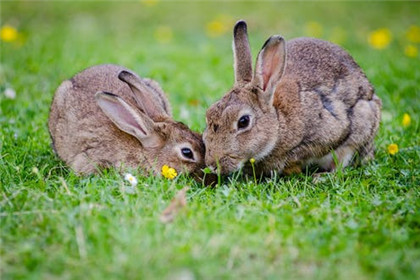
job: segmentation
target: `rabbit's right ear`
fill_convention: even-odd
[[[270,103],[271,101],[277,85],[279,82],[283,74],[285,69],[286,59],[286,46],[285,40],[280,36],[276,35],[270,37],[265,43],[262,48],[258,55],[256,63],[255,71],[253,79],[253,83],[257,86],[263,90],[263,96],[261,96],[266,102]]]
[[[109,119],[121,130],[137,138],[141,142],[144,147],[155,147],[160,145],[160,139],[154,129],[155,124],[149,117],[135,110],[121,98],[115,94],[104,92],[96,92],[95,97],[98,105]]]
[[[233,44],[234,60],[235,82],[239,84],[243,83],[247,83],[251,81],[252,77],[252,60],[250,47],[248,39],[247,28],[246,21],[240,20],[235,24],[233,38],[234,36]]]
[[[147,114],[150,118],[155,119],[163,116],[167,117],[168,115],[162,105],[157,98],[155,93],[151,92],[151,89],[139,78],[133,74],[127,71],[121,71],[118,76],[119,79],[125,82],[129,85],[131,89],[134,94],[134,98],[137,104],[141,110]]]

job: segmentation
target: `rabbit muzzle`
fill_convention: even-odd
[[[241,158],[237,156],[233,155],[224,155],[219,157],[218,155],[211,155],[206,153],[206,164],[211,171],[216,174],[219,174],[226,175],[236,170],[240,169],[243,165],[244,160]]]

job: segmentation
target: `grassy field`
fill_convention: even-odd
[[[1,279],[319,279],[420,279],[420,110],[420,36],[419,3],[395,2],[380,3],[346,2],[286,3],[162,2],[149,0],[133,2],[0,2],[2,31],[0,73],[0,267]],[[104,63],[117,63],[132,69],[142,76],[157,79],[168,94],[176,118],[199,132],[205,128],[205,109],[224,94],[233,83],[231,31],[234,22],[240,18],[247,19],[254,58],[267,36],[280,33],[287,38],[312,36],[334,41],[348,50],[365,71],[383,102],[383,118],[376,142],[376,159],[366,166],[346,169],[314,179],[312,175],[298,175],[286,178],[276,176],[260,183],[235,176],[215,188],[204,188],[190,178],[181,176],[172,181],[162,178],[144,177],[133,171],[139,182],[134,191],[130,191],[122,175],[112,170],[96,176],[77,177],[52,152],[47,126],[49,107],[55,89],[61,82],[88,66]],[[187,185],[191,187],[187,194],[187,205],[171,224],[162,224],[158,219],[177,191]],[[399,151],[392,156],[388,150],[390,144],[398,144]]]

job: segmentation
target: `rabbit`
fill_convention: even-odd
[[[161,167],[165,164],[179,172],[199,174],[204,165],[204,145],[200,134],[192,131],[185,125],[172,119],[170,104],[158,83],[152,80],[141,78],[129,70],[117,65],[108,64],[90,67],[79,73],[69,80],[64,81],[56,90],[51,107],[48,125],[53,148],[60,158],[74,170],[76,174],[84,175],[96,173],[102,168],[114,167],[119,169],[126,168],[138,168],[147,173],[161,174]]]
[[[205,162],[208,167],[219,174],[228,174],[243,167],[244,172],[249,172],[252,167],[262,175],[269,175],[275,172],[286,175],[300,172],[309,165],[316,165],[319,171],[330,172],[357,162],[364,162],[374,157],[374,138],[379,126],[382,104],[380,98],[374,93],[374,89],[361,69],[347,52],[333,43],[313,38],[296,38],[287,42],[279,35],[272,36],[266,41],[258,55],[254,72],[252,70],[252,61],[246,23],[242,20],[237,22],[234,28],[234,39],[233,43],[235,83],[232,89],[226,93],[224,97],[212,105],[206,112],[206,128],[203,134],[203,139],[206,147]],[[254,167],[248,162],[253,158]]]

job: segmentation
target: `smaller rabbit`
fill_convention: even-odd
[[[348,53],[338,46],[326,41],[310,38],[297,38],[287,42],[280,36],[272,36],[266,41],[258,55],[254,73],[252,73],[252,64],[246,22],[238,21],[234,28],[234,55],[235,85],[226,95],[207,110],[206,117],[207,126],[203,134],[206,149],[205,162],[210,168],[224,174],[230,173],[244,166],[253,157],[257,172],[267,175],[274,171],[286,174],[301,172],[302,168],[310,164],[317,164],[323,171],[333,171],[339,165],[344,167],[354,162],[357,154],[362,161],[374,158],[374,138],[379,126],[380,118],[381,102],[362,70]]]
[[[204,164],[204,145],[200,134],[192,131],[185,125],[172,119],[170,105],[163,91],[155,81],[141,78],[132,72],[120,66],[114,65],[99,65],[88,68],[62,83],[56,91],[51,107],[49,121],[49,131],[52,139],[53,147],[58,156],[78,174],[89,174],[97,172],[101,168],[115,167],[120,168],[139,168],[146,172],[152,172],[159,175],[164,164],[174,168],[179,172],[183,172],[200,174]]]

